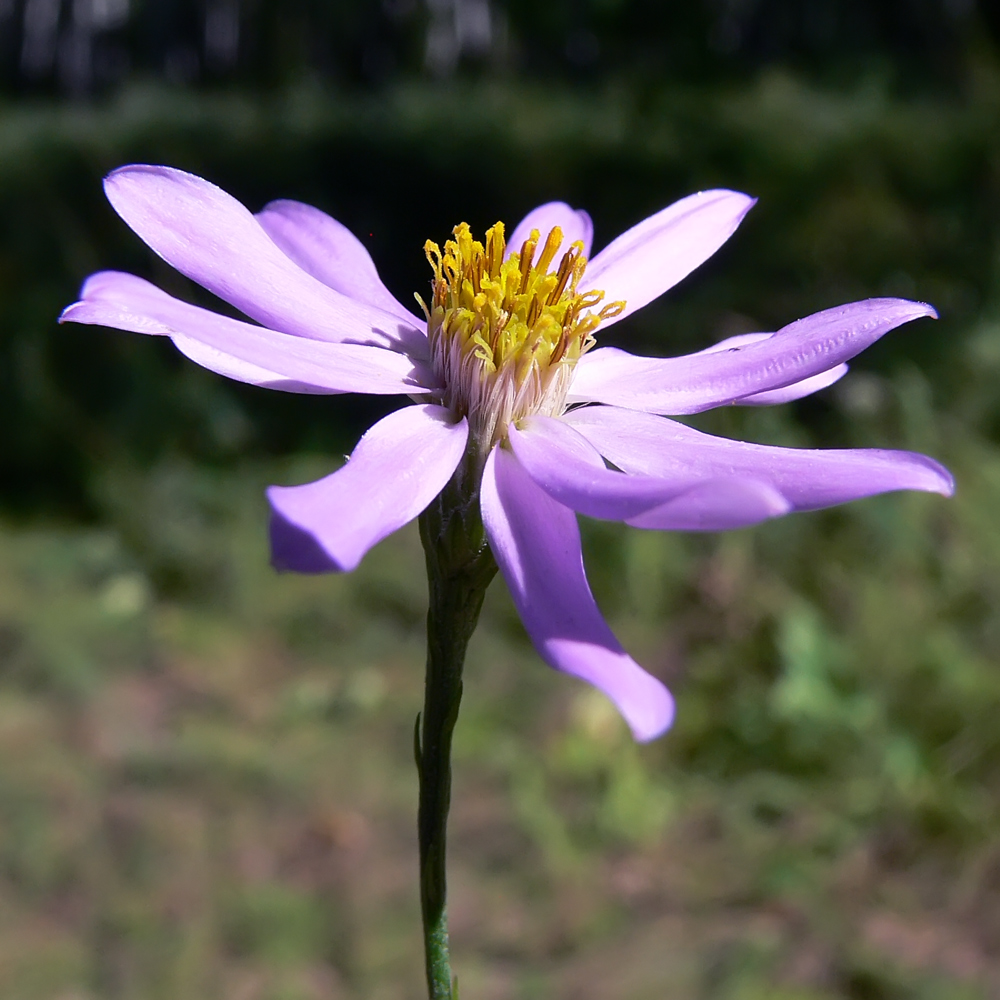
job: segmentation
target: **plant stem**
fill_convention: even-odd
[[[482,472],[482,455],[471,449],[448,485],[420,517],[421,537],[425,551],[429,585],[428,642],[424,708],[415,732],[415,753],[419,777],[418,831],[420,854],[420,887],[428,993],[431,1000],[455,1000],[449,954],[446,902],[446,834],[451,791],[451,744],[462,695],[462,672],[467,646],[478,620],[486,590],[497,568],[486,542],[479,509],[478,490]]]

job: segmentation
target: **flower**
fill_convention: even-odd
[[[123,220],[165,261],[257,322],[248,323],[179,301],[137,276],[109,271],[93,274],[60,319],[165,336],[197,364],[239,381],[290,392],[404,395],[413,401],[370,427],[342,469],[312,484],[269,488],[273,564],[280,569],[310,572],[353,570],[371,546],[420,514],[445,486],[469,452],[481,459],[480,509],[490,546],[535,648],[551,666],[592,683],[612,700],[640,741],[662,734],[673,718],[672,696],[622,649],[595,605],[584,571],[576,512],[648,529],[724,530],[893,490],[914,489],[951,495],[954,481],[942,465],[917,453],[881,450],[805,450],[765,446],[711,436],[669,418],[728,404],[763,405],[794,400],[833,383],[846,372],[846,361],[896,326],[936,312],[927,304],[887,298],[863,300],[820,312],[771,333],[744,334],[683,358],[644,358],[610,347],[594,348],[594,331],[619,321],[671,288],[716,251],[735,230],[755,200],[731,190],[705,191],[680,200],[625,232],[591,259],[592,225],[588,214],[557,202],[534,209],[507,238],[499,223],[479,243],[463,223],[445,245],[425,244],[434,277],[422,318],[396,300],[381,282],[366,248],[344,226],[315,208],[292,201],[274,201],[256,215],[210,182],[172,168],[132,164],[114,171],[105,180],[106,195]]]

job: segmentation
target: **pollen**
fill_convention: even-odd
[[[553,228],[542,246],[536,229],[518,250],[507,255],[503,224],[499,222],[486,232],[485,244],[474,239],[467,223],[458,224],[443,251],[435,242],[427,241],[425,251],[433,272],[430,306],[417,296],[427,318],[429,343],[434,367],[443,385],[442,402],[457,414],[468,418],[474,438],[485,450],[504,438],[509,424],[534,413],[557,415],[563,412],[572,371],[578,359],[595,344],[593,333],[602,321],[618,315],[626,308],[622,301],[602,305],[604,292],[592,289],[579,291],[587,263],[582,242],[575,242],[560,255],[564,237],[560,227]]]

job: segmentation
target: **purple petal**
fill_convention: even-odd
[[[273,242],[253,215],[237,200],[205,180],[172,168],[132,164],[114,171],[104,180],[107,197],[120,216],[154,251],[175,268],[265,326],[308,339],[364,344],[408,351],[421,358],[427,354],[426,335],[397,316],[337,292],[301,269]]]
[[[551,202],[535,208],[519,223],[507,238],[507,254],[519,252],[533,229],[539,231],[539,247],[544,244],[552,228],[559,225],[564,235],[562,250],[568,250],[572,242],[581,241],[584,245],[583,257],[588,258],[591,252],[593,233],[593,225],[589,214],[583,210],[574,210],[564,202]],[[560,257],[557,255],[553,265],[558,265]]]
[[[169,336],[184,354],[209,369],[239,381],[287,391],[311,393],[359,392],[388,395],[417,393],[434,383],[429,370],[400,353],[376,347],[304,339],[226,317],[176,299],[140,277],[112,271],[96,273],[86,281],[81,292],[82,300],[66,308],[59,320],[107,326],[139,333]]]
[[[509,432],[510,445],[520,464],[535,483],[560,504],[591,517],[610,520],[626,520],[664,504],[695,486],[701,477],[689,474],[654,477],[628,475],[607,468],[598,452],[584,436],[562,421],[551,417],[537,416],[524,420],[520,430],[511,425]]]
[[[836,382],[848,372],[847,363],[842,363],[829,370],[780,388],[752,394],[733,401],[734,406],[754,406],[777,405],[798,400],[828,387]]]
[[[710,190],[689,196],[669,206],[628,230],[597,254],[590,263],[581,282],[581,290],[600,289],[605,292],[605,301],[625,300],[627,306],[621,315],[605,321],[605,326],[626,316],[652,301],[680,281],[716,252],[733,233],[756,200],[744,194],[726,190]]]
[[[396,300],[379,278],[376,267],[366,247],[347,227],[317,208],[293,200],[278,200],[268,204],[256,217],[266,232],[284,253],[306,272],[332,289],[358,301],[371,305],[397,317],[410,326],[424,328],[425,320],[417,317]]]
[[[695,531],[722,531],[743,528],[789,513],[791,505],[772,485],[756,480],[730,477],[706,480],[663,506],[626,521],[632,526],[645,529]]]
[[[609,697],[624,717],[637,740],[647,741],[663,733],[670,726],[675,710],[668,690],[625,653],[599,612],[585,576],[578,528],[574,514],[539,489],[510,453],[497,446],[486,463],[481,492],[482,515],[489,543],[526,629],[538,653],[550,666],[589,682]]]
[[[660,416],[605,406],[579,408],[565,415],[564,420],[580,432],[607,459],[626,472],[650,476],[697,477],[706,479],[729,477],[753,479],[771,485],[797,510],[817,509],[893,490],[911,489],[950,495],[955,487],[949,471],[930,458],[913,452],[872,449],[827,450],[798,449],[759,445],[715,437]]]
[[[215,373],[234,380],[264,388],[302,394],[336,394],[341,391],[288,378],[225,353],[198,340],[182,335],[175,335],[170,338],[177,349],[191,361]]]
[[[756,393],[733,401],[734,405],[749,406],[775,405],[789,402],[799,399],[828,387],[844,376],[848,370],[847,363],[842,363],[829,370],[782,388]],[[731,337],[696,353],[701,354],[720,353],[724,351],[763,341],[775,335],[772,333],[747,333]]]
[[[272,508],[271,527],[272,563],[277,569],[307,573],[352,571],[372,546],[417,516],[446,485],[465,452],[469,428],[464,418],[457,422],[445,408],[428,404],[404,407],[379,421],[364,434],[344,468],[318,481],[295,487],[270,486],[266,493]]]
[[[738,401],[770,390],[778,390],[831,371],[897,326],[923,316],[937,317],[932,306],[900,299],[870,299],[833,308],[796,321],[768,338],[725,350],[664,359],[638,357],[614,348],[600,348],[585,354],[576,367],[569,395],[569,402],[602,402],[654,413],[687,414]]]

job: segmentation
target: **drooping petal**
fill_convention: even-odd
[[[560,504],[592,517],[610,520],[626,520],[664,504],[697,485],[700,478],[686,473],[656,477],[627,475],[607,468],[597,450],[578,432],[561,420],[542,416],[534,416],[522,422],[521,430],[511,425],[508,430],[510,445],[521,466],[536,484]]]
[[[724,531],[744,528],[790,512],[791,504],[770,484],[754,479],[728,476],[715,479],[707,479],[666,504],[630,519],[625,523],[638,528],[661,530],[697,531]]]
[[[550,232],[556,225],[562,229],[564,238],[561,250],[566,252],[572,243],[580,240],[584,245],[583,257],[589,258],[592,246],[593,234],[592,220],[586,211],[573,209],[568,204],[561,202],[550,202],[534,209],[521,221],[507,237],[507,256],[512,252],[519,252],[533,229],[539,231],[539,246],[543,246]],[[557,267],[561,256],[557,255],[552,266]]]
[[[598,289],[605,291],[605,302],[624,300],[627,305],[621,315],[605,321],[604,326],[622,319],[667,291],[713,255],[733,233],[756,200],[742,193],[725,190],[709,190],[686,197],[644,220],[621,235],[596,255],[588,266],[580,285],[581,290]]]
[[[384,395],[417,393],[435,383],[429,370],[403,354],[377,347],[309,340],[239,321],[181,301],[139,277],[121,272],[108,271],[95,274],[84,283],[80,301],[66,308],[59,320],[95,324],[141,333],[169,336],[184,354],[210,370],[247,383],[294,392],[315,393],[359,392]]]
[[[508,434],[511,446],[522,467],[541,488],[560,503],[588,516],[611,520],[623,520],[636,527],[675,530],[719,531],[745,527],[789,512],[791,505],[769,482],[721,469],[708,475],[697,469],[667,469],[652,475],[623,473],[606,468],[598,450],[565,421],[536,416],[524,422],[521,430],[511,427]]]
[[[367,303],[397,317],[411,326],[423,329],[425,321],[415,315],[396,299],[379,278],[376,267],[366,247],[347,227],[324,212],[312,206],[292,200],[278,200],[270,203],[256,216],[262,227],[283,252],[305,271],[334,290],[358,301]]]
[[[948,471],[931,458],[913,452],[876,449],[799,449],[761,445],[726,439],[706,434],[664,417],[608,406],[583,407],[566,414],[563,419],[582,434],[604,457],[626,472],[650,476],[695,476],[707,479],[723,476],[758,480],[776,489],[795,510],[817,509],[893,490],[911,489],[950,495],[955,485]],[[650,519],[642,520],[642,526],[653,526]]]
[[[842,363],[826,371],[784,387],[753,394],[733,401],[733,405],[750,406],[776,405],[793,401],[814,393],[832,385],[847,373],[848,367],[847,363]],[[696,353],[701,354],[719,353],[771,338],[774,333],[747,333],[733,336]]]
[[[302,394],[331,395],[340,391],[291,379],[237,358],[190,337],[176,334],[170,338],[176,348],[191,361],[215,373],[234,380],[264,388]]]
[[[668,729],[674,714],[673,700],[664,686],[640,667],[621,647],[598,610],[585,575],[579,532],[574,514],[544,493],[521,468],[515,456],[498,446],[488,458],[482,484],[481,499],[483,519],[489,543],[526,630],[539,654],[550,666],[589,682],[608,696],[628,723],[637,741],[651,740]]]
[[[352,571],[372,546],[416,517],[447,484],[465,451],[469,428],[464,418],[457,422],[445,408],[428,404],[404,407],[379,421],[366,432],[343,468],[316,482],[294,487],[270,486],[266,494],[273,510],[270,528],[273,564],[277,569],[308,573]]]
[[[733,405],[744,406],[765,406],[782,404],[800,399],[829,387],[843,377],[848,372],[848,364],[842,363],[829,370],[799,381],[784,387],[752,394],[733,401]]]
[[[937,317],[934,308],[926,304],[898,299],[869,299],[826,310],[789,324],[770,337],[724,351],[661,359],[639,357],[614,348],[600,348],[587,353],[576,366],[568,398],[570,402],[601,402],[654,413],[687,414],[738,401],[766,391],[779,390],[832,370],[897,326],[923,316]]]
[[[337,292],[301,269],[274,243],[254,216],[237,200],[209,182],[179,170],[160,166],[132,165],[114,170],[105,180],[105,190],[111,204],[127,224],[164,260],[255,320],[271,328],[303,338],[387,347],[425,357],[427,352],[425,333],[390,313]]]

